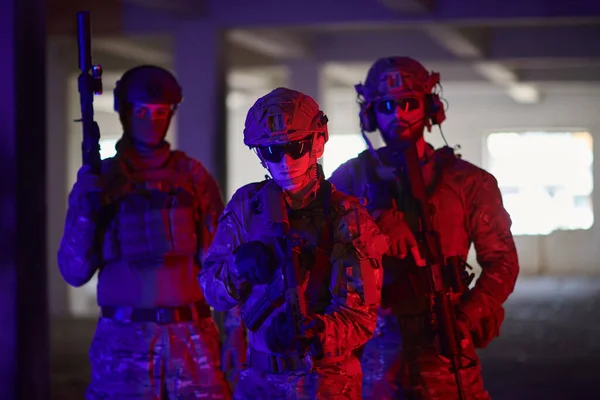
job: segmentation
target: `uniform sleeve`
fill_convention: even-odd
[[[468,220],[470,236],[475,248],[478,263],[482,268],[482,272],[474,287],[469,293],[467,298],[460,307],[460,311],[465,314],[470,324],[475,325],[482,318],[490,315],[499,309],[513,291],[519,271],[518,257],[513,238],[510,230],[511,224],[510,216],[504,208],[500,191],[495,178],[490,174],[482,170],[473,182],[467,197],[467,205],[471,211]]]
[[[225,313],[223,326],[225,335],[225,339],[223,343],[224,350],[229,350],[237,358],[236,367],[241,368],[242,364],[246,362],[247,343],[246,330],[242,320],[240,306],[238,305]]]
[[[351,173],[352,169],[349,161],[338,167],[327,180],[334,185],[335,189],[350,195],[357,195],[353,191],[353,177]]]
[[[215,309],[219,311],[226,311],[237,305],[241,297],[241,293],[246,283],[236,273],[233,262],[234,258],[233,253],[244,240],[244,229],[238,217],[231,206],[235,201],[235,196],[225,209],[218,223],[214,239],[208,251],[199,275],[199,282],[207,302]]]
[[[221,191],[215,179],[205,168],[200,162],[191,159],[191,172],[195,185],[198,208],[198,212],[201,218],[199,226],[199,237],[200,239],[198,253],[198,259],[201,264],[215,236],[219,218],[224,209],[224,204]]]
[[[377,310],[380,304],[383,273],[381,266],[381,256],[388,248],[387,239],[379,230],[368,213],[356,200],[344,201],[342,214],[334,234],[334,244],[331,255],[332,271],[330,286],[332,301],[324,314],[315,317],[322,319],[324,330],[319,334],[326,356],[336,356],[345,354],[361,346],[372,337],[376,323]]]
[[[224,210],[224,205],[222,193],[215,179],[205,168],[199,161],[192,160],[191,170],[196,186],[196,194],[199,206],[199,214],[202,218],[200,222],[199,231],[200,242],[199,243],[198,260],[202,264],[216,235],[219,219]],[[244,333],[244,328],[241,319],[241,312],[238,306],[228,310],[225,314],[225,328],[226,344],[233,340],[241,341]],[[242,343],[238,343],[237,346],[245,346],[245,339]],[[240,354],[241,357],[246,354]]]
[[[76,182],[68,197],[68,206],[63,235],[60,244],[57,257],[59,269],[64,280],[71,286],[80,287],[90,280],[100,265],[100,258],[97,244],[98,226],[97,222],[100,214],[100,192],[87,193],[80,182]],[[91,204],[90,199],[97,197],[97,204]],[[77,176],[86,172],[82,168]]]

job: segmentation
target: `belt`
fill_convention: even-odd
[[[211,308],[203,301],[199,301],[189,305],[177,307],[138,308],[115,306],[106,306],[101,308],[101,313],[102,317],[117,321],[128,322],[153,322],[159,324],[167,324],[180,322],[197,321],[206,318],[211,317]]]
[[[249,368],[257,369],[262,371],[266,371],[272,374],[283,374],[291,372],[307,372],[313,369],[313,366],[347,361],[351,357],[348,355],[333,357],[326,357],[319,360],[314,360],[309,356],[305,356],[297,354],[277,354],[261,352],[251,348],[247,364]]]
[[[248,367],[263,371],[267,371],[272,374],[283,374],[294,371],[299,371],[303,370],[308,371],[312,368],[311,363],[306,361],[306,357],[295,354],[288,355],[267,353],[257,351],[251,348],[248,360]]]

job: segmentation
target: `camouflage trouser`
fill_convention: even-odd
[[[222,369],[231,388],[235,389],[238,381],[240,372],[246,361],[247,344],[246,331],[239,315],[239,308],[237,307],[224,314],[223,330],[225,333],[222,347],[221,362]]]
[[[166,325],[144,322],[129,323],[100,318],[90,350],[90,359],[92,370],[92,377],[86,393],[86,400],[105,399],[149,399],[156,400],[171,399],[175,400],[200,399],[231,399],[231,394],[220,369],[219,352],[219,335],[212,319],[206,318],[199,321],[175,323]]]
[[[362,376],[358,359],[352,358],[342,363],[326,364],[315,367],[313,371],[302,373],[273,374],[250,367],[242,371],[234,396],[234,400],[361,400]]]
[[[456,381],[449,361],[438,355],[433,347],[402,351],[402,341],[396,317],[392,315],[384,316],[380,313],[377,328],[374,336],[365,346],[361,361],[364,376],[363,383],[363,399],[368,400],[451,400],[458,399]],[[464,352],[465,357],[462,364],[461,377],[465,395],[465,400],[486,400],[491,398],[484,388],[480,364],[474,348],[471,342]]]

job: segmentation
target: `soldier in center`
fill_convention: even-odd
[[[382,281],[381,255],[387,250],[388,241],[357,199],[339,192],[325,179],[317,159],[321,157],[328,137],[327,118],[312,98],[294,90],[278,88],[256,101],[249,111],[245,122],[244,143],[255,151],[272,178],[239,188],[220,217],[216,235],[198,279],[207,300],[217,310],[228,310],[240,304],[244,323],[248,329],[249,353],[247,369],[243,370],[234,395],[234,399],[361,399],[361,364],[352,352],[371,338],[374,331]]]

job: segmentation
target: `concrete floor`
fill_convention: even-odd
[[[506,305],[507,315],[502,330],[502,336],[481,352],[486,385],[494,400],[560,400],[600,398],[595,386],[600,383],[600,278],[521,278],[513,295]],[[52,326],[52,399],[82,399],[89,376],[87,352],[93,333],[95,320],[54,320]]]

